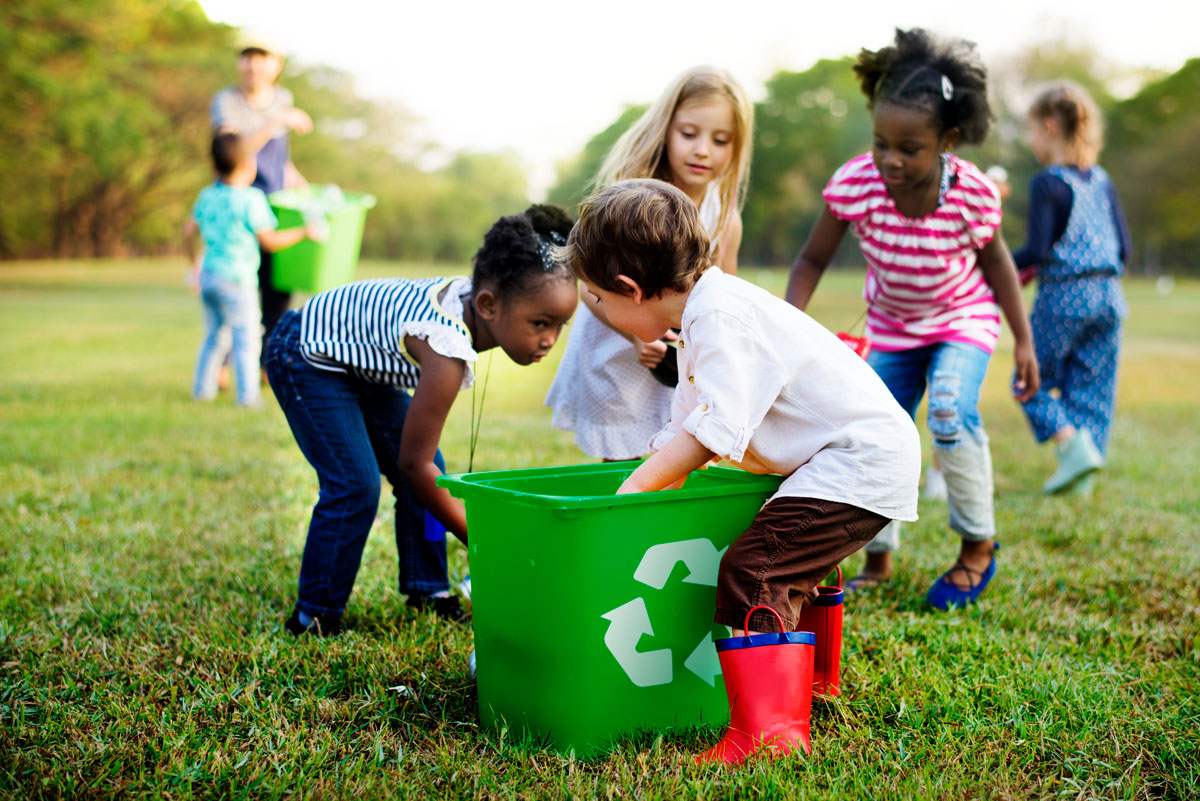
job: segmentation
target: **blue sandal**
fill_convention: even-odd
[[[992,557],[986,569],[982,572],[973,569],[958,561],[936,581],[927,592],[926,599],[931,606],[942,611],[947,611],[954,607],[963,608],[973,603],[987,586],[995,573],[996,564],[995,551],[1001,547],[998,543],[994,545]],[[950,574],[957,570],[962,570],[970,576],[978,576],[978,581],[973,581],[970,590],[961,590],[950,578]]]

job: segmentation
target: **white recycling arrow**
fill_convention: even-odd
[[[718,655],[715,649],[711,631],[709,631],[687,658],[684,663],[685,667],[711,686],[715,686],[715,676],[721,675],[722,671]]]
[[[634,574],[635,580],[659,590],[664,587],[676,563],[682,560],[691,572],[682,581],[689,583],[716,586],[720,560],[726,549],[717,550],[710,540],[703,538],[654,545],[646,551]]]
[[[652,626],[644,600],[638,597],[601,616],[611,622],[604,638],[606,645],[626,674],[635,685],[645,687],[670,683],[673,677],[671,650],[665,649],[643,652],[636,651],[637,644],[644,633],[653,636]]]

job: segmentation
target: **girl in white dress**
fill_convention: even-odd
[[[618,141],[600,169],[594,190],[628,178],[656,178],[672,183],[692,199],[713,242],[714,262],[729,274],[735,274],[742,229],[740,211],[748,182],[754,110],[740,84],[724,70],[703,65],[684,71]],[[553,426],[575,432],[575,443],[588,455],[606,460],[636,459],[648,451],[648,440],[668,422],[673,388],[661,384],[649,370],[661,362],[669,349],[665,341],[643,342],[612,327],[587,293],[581,293],[581,302],[570,330],[566,351],[545,402],[554,409]]]

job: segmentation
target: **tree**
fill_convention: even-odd
[[[746,263],[777,264],[790,263],[800,249],[823,206],[821,191],[838,166],[870,147],[870,123],[863,96],[851,71],[852,59],[822,60],[804,72],[779,71],[766,82],[767,98],[756,106],[755,148],[746,205],[743,211],[744,233],[740,259]]]
[[[210,23],[196,2],[95,0],[14,0],[5,5],[0,30],[0,71],[6,76],[0,96],[0,191],[7,200],[0,210],[0,257],[47,252],[60,256],[111,256],[122,252],[130,236],[152,247],[176,240],[178,225],[168,223],[170,211],[182,216],[182,190],[206,172],[208,86],[233,50],[231,29]]]
[[[596,177],[604,159],[620,137],[646,110],[646,105],[632,105],[626,107],[614,122],[587,142],[583,150],[572,160],[559,164],[557,183],[548,191],[547,202],[573,209],[586,195]]]
[[[1200,265],[1200,225],[1200,172],[1195,159],[1195,144],[1200,135],[1200,59],[1192,59],[1175,73],[1152,83],[1134,96],[1115,105],[1110,116],[1105,161],[1119,191],[1134,239],[1135,255],[1148,273],[1168,269],[1195,272]]]

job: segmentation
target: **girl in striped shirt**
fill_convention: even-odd
[[[787,292],[788,300],[803,309],[849,227],[858,238],[866,263],[867,334],[874,345],[868,359],[903,408],[913,415],[928,388],[928,423],[947,486],[950,526],[962,539],[958,561],[931,586],[926,598],[940,609],[972,603],[995,573],[992,465],[987,438],[978,409],[980,388],[999,334],[1001,309],[1015,337],[1013,394],[1023,403],[1038,391],[1038,369],[1015,267],[1000,233],[1001,211],[997,189],[974,165],[950,153],[958,143],[977,144],[985,139],[991,115],[986,96],[986,72],[972,44],[959,40],[940,41],[922,29],[896,32],[895,45],[861,53],[854,68],[873,116],[873,150],[839,167],[823,193],[826,205],[794,265]],[[860,588],[887,580],[892,572],[892,552],[898,547],[899,523],[892,522],[867,546],[866,568],[852,585]]]
[[[533,206],[521,215],[500,218],[485,235],[471,278],[389,279],[359,281],[312,297],[301,310],[285,313],[270,339],[265,364],[271,385],[300,448],[318,475],[320,492],[309,527],[299,579],[298,601],[285,627],[292,633],[337,634],[378,506],[381,473],[388,478],[393,490],[401,592],[408,596],[408,604],[456,621],[465,617],[458,600],[449,594],[445,538],[425,536],[426,510],[465,544],[468,531],[462,504],[434,483],[445,467],[437,444],[458,391],[472,386],[478,353],[499,346],[517,364],[527,365],[545,358],[577,304],[576,281],[567,266],[552,256],[554,247],[564,245],[573,223],[563,210],[550,206]]]

